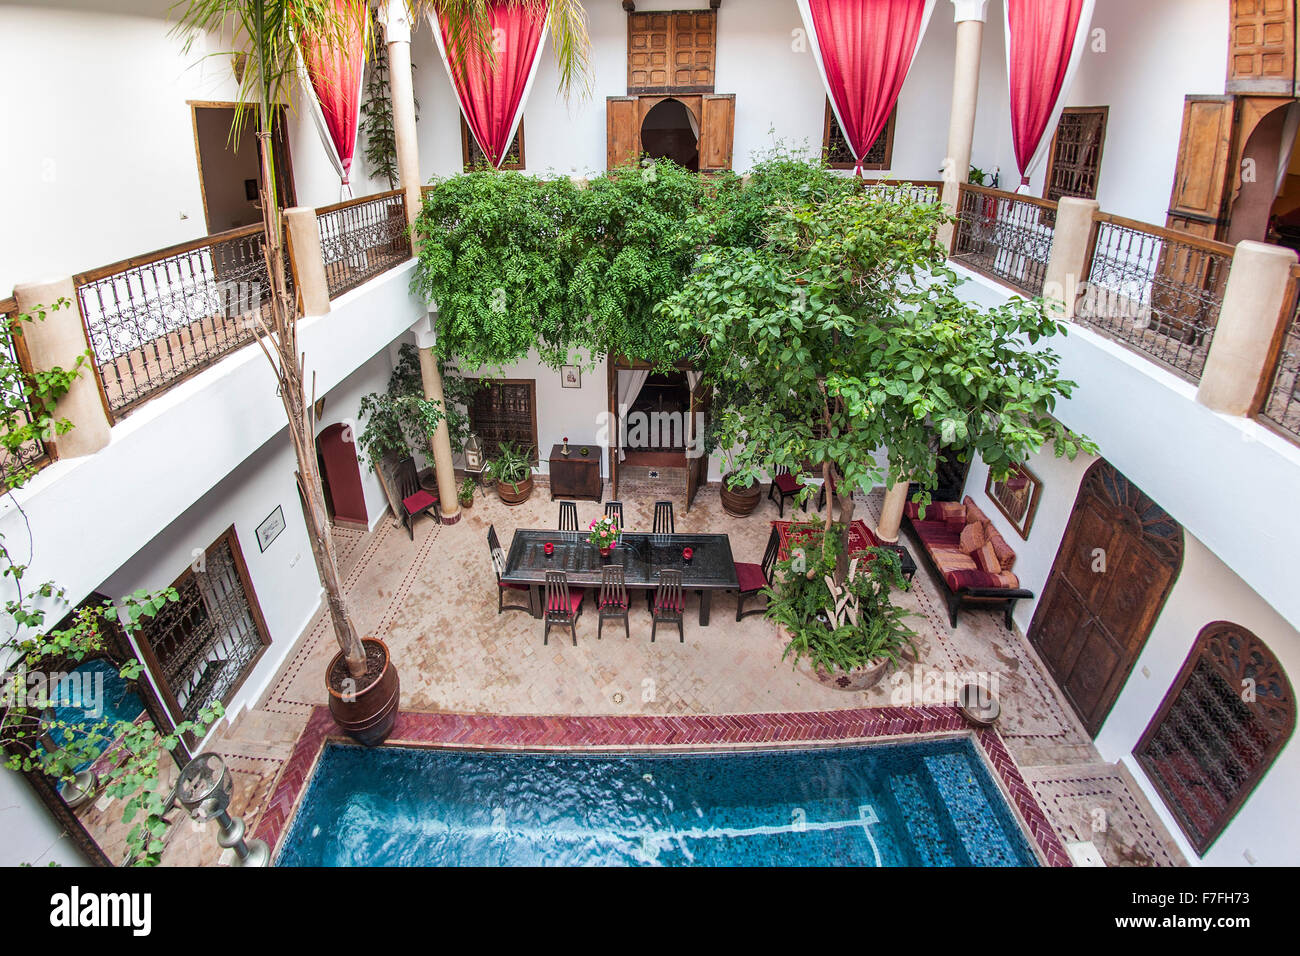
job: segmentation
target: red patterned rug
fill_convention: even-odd
[[[779,558],[783,560],[788,557],[791,541],[796,543],[806,538],[811,528],[821,528],[821,522],[811,525],[807,523],[778,520],[770,522],[777,529],[780,540]],[[868,548],[878,546],[878,541],[863,520],[857,519],[851,523],[849,531],[849,555],[855,554]]]

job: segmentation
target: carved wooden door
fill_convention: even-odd
[[[1044,593],[1030,627],[1029,638],[1088,731],[1095,736],[1114,703],[1147,638],[1181,566],[1182,528],[1163,510],[1103,460],[1094,465],[1086,475]]]

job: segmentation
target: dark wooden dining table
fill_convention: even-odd
[[[657,587],[659,570],[670,569],[682,571],[683,591],[700,591],[700,625],[708,626],[712,592],[738,589],[737,575],[728,536],[724,534],[665,534],[625,533],[608,557],[601,557],[598,548],[590,543],[585,532],[522,529],[515,531],[501,582],[528,586],[533,616],[541,618],[546,571],[565,571],[571,588],[599,588],[603,567],[612,564],[624,567],[626,587],[630,590],[649,590]],[[692,561],[688,562],[683,558],[683,548],[693,549]],[[552,555],[545,555],[545,545],[549,541],[554,547]]]

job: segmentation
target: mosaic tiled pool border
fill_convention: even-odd
[[[1042,858],[1049,866],[1072,866],[1065,848],[995,729],[972,726],[954,706],[923,707],[889,707],[821,712],[662,716],[524,716],[412,712],[400,713],[387,745],[514,749],[622,750],[844,743],[969,731],[1000,782]],[[327,741],[342,738],[326,706],[316,706],[283,767],[255,832],[275,853]]]

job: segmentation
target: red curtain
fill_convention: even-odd
[[[459,56],[446,27],[438,23],[444,56],[468,126],[492,167],[499,167],[509,147],[544,33],[546,14],[529,5],[508,4],[503,0],[497,0],[489,10],[496,66],[478,51],[465,51],[464,56]]]
[[[367,24],[367,9],[365,0],[335,0],[335,6],[346,24],[342,36],[317,39],[305,38],[301,46],[304,64],[328,134],[336,152],[344,185],[348,185],[356,144],[359,119],[360,89],[365,61],[365,40]],[[341,48],[335,45],[342,39]]]
[[[1086,0],[1006,0],[1009,85],[1014,149],[1023,184],[1028,185],[1028,173],[1064,87],[1071,64]]]
[[[820,52],[827,89],[844,136],[856,158],[855,171],[860,175],[862,160],[888,121],[917,49],[926,17],[928,0],[806,0],[806,19],[814,31]]]

